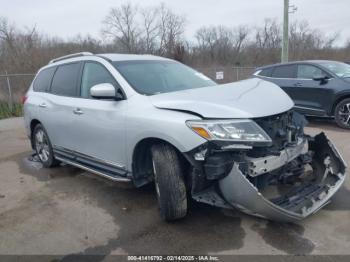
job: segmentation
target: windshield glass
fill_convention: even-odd
[[[337,75],[337,76],[342,77],[350,77],[350,65],[340,62],[320,62],[320,64],[329,70]]]
[[[145,60],[141,61],[117,61],[112,63],[133,88],[139,93],[147,95],[152,95],[183,90],[198,88],[216,85],[216,83],[204,75],[180,63],[173,61],[156,61]]]

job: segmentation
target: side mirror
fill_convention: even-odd
[[[313,80],[316,81],[320,81],[320,84],[324,84],[327,83],[329,78],[327,77],[329,76],[321,75],[315,75],[314,77],[313,75]]]
[[[112,84],[108,83],[103,83],[99,84],[92,86],[90,90],[90,94],[93,98],[102,99],[109,99],[122,100],[124,99],[122,95],[118,92],[116,92],[116,89]]]

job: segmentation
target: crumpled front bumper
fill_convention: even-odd
[[[278,199],[269,199],[262,194],[249,180],[241,171],[238,164],[234,164],[233,168],[229,174],[219,181],[219,189],[223,198],[232,206],[248,214],[283,222],[291,222],[303,219],[308,216],[316,212],[330,202],[330,198],[334,195],[344,182],[346,175],[345,176],[346,165],[339,152],[323,132],[308,142],[308,150],[313,151],[313,164],[317,177],[316,181],[310,182],[295,188]],[[290,161],[298,154],[295,151],[294,155],[290,153],[284,156],[286,162]],[[276,165],[276,163],[272,163],[269,167]]]

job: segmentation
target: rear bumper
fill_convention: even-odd
[[[237,163],[234,164],[232,169],[228,175],[222,179],[218,181],[220,193],[229,205],[249,214],[273,220],[284,222],[291,222],[303,219],[317,211],[330,202],[331,197],[336,193],[343,183],[345,179],[346,164],[335,147],[323,132],[308,142],[308,149],[313,153],[312,165],[316,180],[311,181],[295,186],[286,193],[278,197],[270,199],[262,194],[249,180],[247,176],[242,173]],[[283,160],[286,164],[291,161],[300,154],[299,149],[297,148],[286,154]],[[272,166],[280,167],[279,162],[273,159],[274,161]]]

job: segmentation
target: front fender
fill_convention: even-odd
[[[173,110],[157,109],[153,105],[150,107],[146,107],[142,109],[142,113],[131,111],[128,112],[126,122],[127,130],[126,135],[127,143],[126,150],[128,170],[132,170],[132,160],[135,147],[141,141],[148,138],[154,138],[163,140],[171,144],[181,152],[187,152],[207,141],[194,132],[186,125],[186,121],[191,119],[196,120],[200,119],[199,117],[188,113],[172,111]]]

